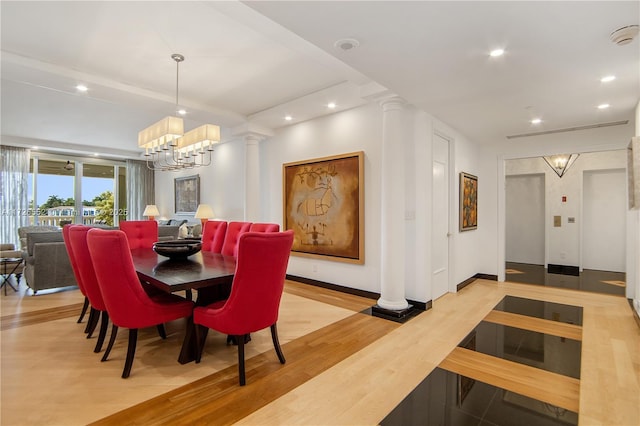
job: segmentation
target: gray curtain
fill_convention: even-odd
[[[0,223],[0,243],[13,243],[16,247],[20,247],[17,231],[18,227],[24,226],[28,225],[28,185],[29,163],[30,153],[28,149],[8,146],[0,146],[0,206],[1,210]]]
[[[145,161],[133,160],[127,160],[127,203],[128,209],[127,220],[144,220],[142,214],[146,206],[150,204],[155,204],[155,183],[154,172],[148,168]]]

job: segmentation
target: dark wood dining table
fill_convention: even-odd
[[[151,249],[132,249],[132,257],[135,269],[140,279],[167,293],[172,293],[184,290],[188,291],[197,290],[196,306],[205,306],[216,301],[228,298],[233,280],[237,260],[231,256],[225,256],[221,254],[201,251],[184,259],[169,259],[156,253]],[[196,345],[192,317],[188,322],[184,340],[178,361],[182,364],[195,360]],[[208,329],[203,328],[203,334],[206,338]]]

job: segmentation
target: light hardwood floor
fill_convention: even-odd
[[[286,283],[278,328],[287,363],[280,366],[271,344],[269,332],[255,334],[247,349],[247,387],[237,387],[236,347],[226,347],[224,337],[210,332],[201,364],[179,365],[176,360],[185,325],[180,320],[167,325],[168,339],[162,342],[154,330],[142,331],[130,379],[120,379],[126,348],[126,332],[122,332],[108,362],[100,363],[101,354],[94,354],[95,337],[87,340],[82,332],[84,325],[76,323],[82,297],[77,290],[23,297],[18,294],[1,295],[1,425],[148,424],[378,424],[434,367],[454,362],[460,351],[454,347],[482,320],[523,327],[571,338],[582,336],[582,364],[580,380],[566,381],[567,392],[557,392],[556,397],[577,405],[581,425],[637,425],[640,418],[640,332],[626,298],[528,285],[478,280],[456,294],[448,294],[435,301],[432,309],[402,325],[359,313],[376,301],[291,282]],[[582,329],[519,317],[492,310],[505,294],[584,307]],[[488,360],[507,377],[514,369],[500,369],[502,360]],[[512,391],[521,391],[532,383],[518,384],[515,380]]]

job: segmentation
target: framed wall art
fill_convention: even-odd
[[[477,229],[478,205],[478,177],[464,172],[460,172],[460,183],[459,187],[460,197],[459,209],[460,207],[459,230],[461,231],[465,231]]]
[[[175,203],[175,213],[178,214],[196,214],[195,213],[200,202],[200,188],[199,175],[195,175],[193,176],[183,177],[174,179]]]
[[[283,219],[284,229],[294,230],[294,241],[292,249],[292,255],[307,257],[315,257],[332,260],[360,264],[364,263],[364,152],[357,152],[334,156],[283,164]]]

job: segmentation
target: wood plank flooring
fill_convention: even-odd
[[[277,361],[268,332],[255,335],[247,355],[247,387],[237,387],[236,347],[225,347],[223,337],[210,334],[201,364],[179,365],[175,360],[184,326],[180,321],[167,325],[168,339],[161,342],[154,331],[142,334],[130,379],[119,379],[126,346],[126,333],[122,333],[108,362],[99,363],[100,354],[91,352],[96,341],[83,338],[84,324],[75,324],[83,298],[77,294],[28,296],[21,298],[3,295],[0,340],[2,354],[0,423],[4,425],[147,424],[344,424],[377,425],[420,381],[439,365],[463,369],[477,369],[477,380],[489,370],[501,372],[499,380],[514,374],[509,389],[521,393],[534,380],[546,380],[547,392],[555,405],[577,408],[582,425],[637,425],[640,412],[640,330],[624,297],[520,284],[478,280],[456,294],[448,294],[433,302],[433,308],[402,325],[358,313],[376,301],[287,281],[279,328],[287,363],[283,366]],[[482,319],[570,338],[582,337],[582,362],[580,379],[567,379],[532,367],[514,366],[509,362],[455,347]],[[582,329],[492,310],[507,295],[584,307]],[[530,382],[518,383],[524,372]]]

